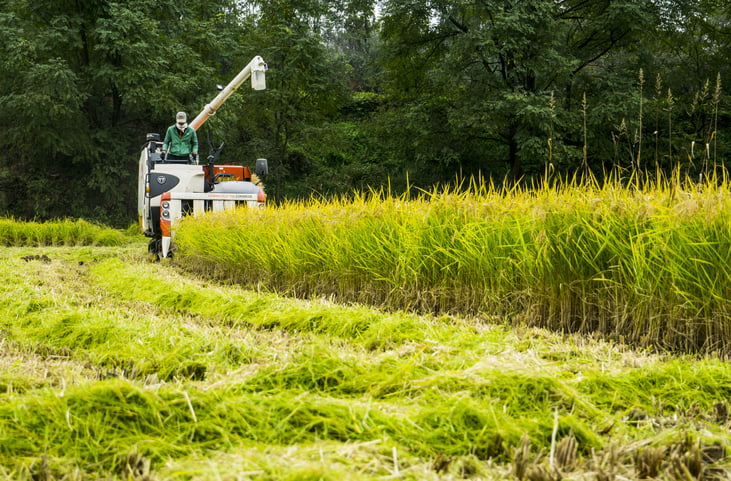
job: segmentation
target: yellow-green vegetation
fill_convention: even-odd
[[[333,201],[314,200],[184,220],[178,232],[178,262],[191,271],[213,275],[239,283],[306,297],[328,296],[341,301],[353,301],[418,312],[506,317],[518,325],[538,326],[565,332],[597,333],[635,345],[685,353],[731,353],[731,283],[731,192],[726,182],[698,185],[676,179],[628,187],[614,181],[601,186],[589,181],[529,189],[506,190],[478,184],[463,192],[437,190],[408,198],[395,198],[377,193]]]
[[[121,247],[10,247],[0,253],[0,479],[17,480],[333,480],[412,480],[513,479],[524,480],[661,478],[671,480],[708,479],[731,468],[726,455],[729,439],[728,399],[731,394],[731,365],[713,358],[670,357],[573,334],[564,336],[537,328],[513,327],[503,318],[385,312],[364,306],[336,304],[325,298],[298,300],[193,278],[169,262],[152,262],[142,241]]]
[[[121,245],[130,241],[131,232],[124,233],[105,226],[88,222],[82,219],[68,219],[45,222],[23,222],[8,218],[0,218],[0,246],[48,246],[67,245],[78,246],[85,245],[114,246]]]

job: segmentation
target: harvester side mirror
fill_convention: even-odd
[[[267,159],[263,158],[260,158],[256,160],[255,172],[260,177],[268,174],[268,163]]]

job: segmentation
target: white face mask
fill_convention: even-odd
[[[183,130],[185,130],[187,127],[187,123],[180,124],[179,122],[176,124],[178,129]]]

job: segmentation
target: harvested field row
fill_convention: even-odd
[[[9,479],[353,479],[505,479],[598,478],[611,475],[635,478],[648,473],[679,480],[686,471],[709,479],[728,466],[726,456],[731,368],[721,361],[657,356],[578,336],[564,337],[536,329],[514,329],[495,319],[420,316],[335,304],[325,299],[295,300],[192,278],[167,263],[150,263],[141,245],[122,247],[47,247],[41,254],[36,248],[10,248],[3,251],[0,366],[0,476]]]

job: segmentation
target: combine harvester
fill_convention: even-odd
[[[151,239],[147,250],[161,258],[170,257],[172,253],[175,223],[185,215],[230,209],[238,205],[261,207],[265,205],[266,196],[262,188],[253,181],[249,167],[234,165],[214,165],[223,145],[211,152],[205,165],[199,165],[198,159],[180,160],[168,160],[162,150],[162,142],[158,133],[147,134],[147,141],[139,159],[138,194],[138,218],[140,231]],[[238,87],[250,77],[253,90],[262,90],[266,88],[265,79],[266,63],[257,55],[198,115],[189,125],[197,131],[206,122]],[[256,159],[255,174],[260,177],[267,174],[268,168],[266,159]]]

